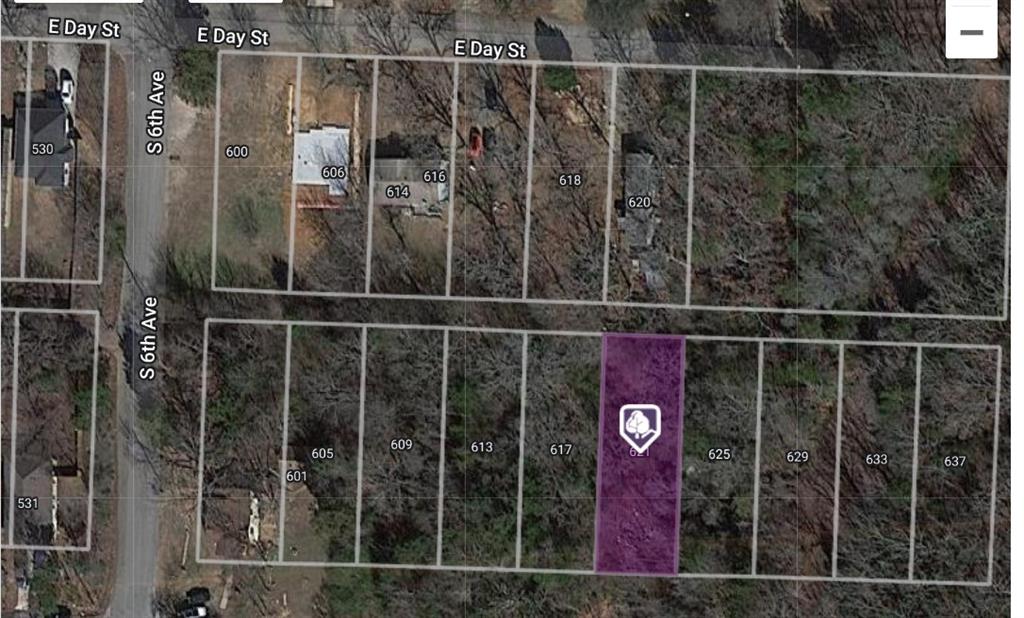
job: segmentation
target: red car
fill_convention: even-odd
[[[470,130],[469,137],[468,156],[472,159],[477,159],[484,153],[484,142],[483,135],[479,127],[473,126]]]

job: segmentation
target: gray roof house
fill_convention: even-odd
[[[665,284],[662,272],[663,256],[653,248],[654,237],[661,221],[657,210],[659,202],[659,179],[655,164],[654,155],[648,152],[626,151],[622,157],[622,173],[624,196],[636,198],[649,197],[654,207],[628,207],[624,199],[618,205],[618,222],[624,248],[637,272],[641,274],[647,287],[653,290],[660,290]]]
[[[64,187],[64,165],[74,161],[74,145],[69,136],[70,122],[69,117],[59,98],[46,95],[32,97],[31,110],[26,108],[26,97],[24,93],[15,93],[14,128],[12,155],[14,159],[16,177],[30,176],[38,187]],[[27,134],[29,138],[28,166],[26,166],[26,150],[23,136]]]

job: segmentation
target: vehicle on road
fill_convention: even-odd
[[[59,89],[62,101],[67,106],[73,105],[75,93],[75,84],[70,72],[63,67],[60,71]]]

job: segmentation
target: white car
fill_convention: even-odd
[[[60,92],[62,101],[66,105],[72,105],[74,101],[75,89],[74,81],[70,73],[67,69],[60,69]]]

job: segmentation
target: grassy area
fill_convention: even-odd
[[[562,92],[571,90],[576,87],[578,83],[575,71],[572,67],[562,66],[545,66],[543,75],[544,86],[556,92]]]
[[[214,48],[188,48],[180,51],[176,54],[174,61],[176,91],[180,98],[191,105],[197,107],[211,107],[214,102],[216,90],[216,74],[217,54]]]

